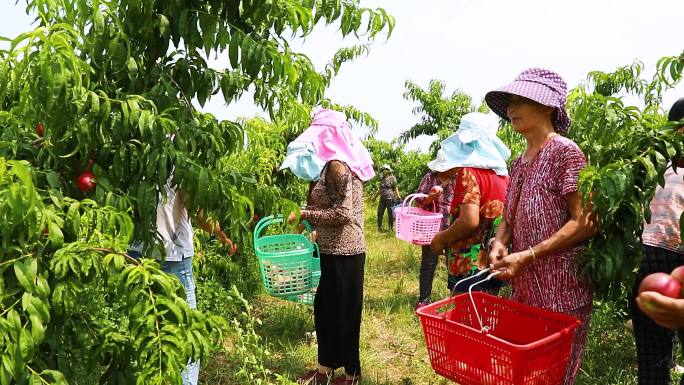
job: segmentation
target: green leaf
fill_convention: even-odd
[[[229,56],[231,67],[234,69],[239,69],[239,48],[241,41],[240,36],[240,32],[234,30],[231,36],[229,47]]]
[[[159,31],[162,36],[163,37],[168,38],[169,34],[170,34],[169,27],[169,22],[168,18],[164,15],[162,14],[158,14]]]
[[[72,234],[78,235],[80,226],[80,220],[81,218],[79,210],[80,206],[80,203],[76,201],[71,204],[67,212],[66,219],[67,223],[70,227]]]
[[[60,177],[58,173],[54,171],[48,171],[46,174],[46,178],[48,183],[50,187],[55,189],[59,189],[62,187]]]
[[[57,223],[53,221],[48,221],[48,239],[55,248],[59,248],[62,247],[64,241],[64,237],[60,227]]]
[[[243,70],[248,69],[250,61],[250,55],[253,55],[253,41],[250,36],[245,36],[241,43],[241,61]]]
[[[94,21],[94,25],[96,34],[101,35],[104,31],[104,26],[105,22],[104,20],[104,16],[101,10],[97,9],[95,13]]]
[[[31,322],[31,334],[33,341],[38,343],[42,342],[45,336],[45,329],[42,318],[36,313],[35,314],[31,314],[29,318]]]
[[[643,157],[640,156],[636,159],[644,166],[645,172],[646,170],[647,181],[650,185],[650,182],[655,180],[657,176],[657,172],[655,167],[651,161]]]
[[[134,78],[138,71],[138,67],[137,63],[133,57],[128,58],[127,67],[129,73],[129,77],[130,76]]]
[[[19,345],[19,350],[22,360],[29,360],[33,356],[34,350],[34,342],[31,334],[27,329],[22,329],[20,334]]]
[[[36,278],[37,270],[37,263],[36,258],[29,258],[24,261],[14,261],[13,266],[15,275],[19,283],[25,290],[32,293],[35,287],[34,282]]]
[[[204,45],[205,52],[208,54],[213,46],[215,41],[216,35],[216,31],[217,23],[216,19],[213,15],[202,12],[199,15],[199,21],[200,27],[202,31],[202,37]]]

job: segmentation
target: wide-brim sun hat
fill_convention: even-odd
[[[510,156],[510,151],[502,141],[496,135],[498,128],[498,119],[492,114],[486,114],[478,112],[473,112],[462,116],[458,130],[440,143],[440,147],[436,159],[428,163],[428,167],[433,171],[442,172],[458,167],[467,167],[493,170],[498,175],[508,175],[506,162]]]
[[[486,94],[485,99],[488,106],[499,116],[508,121],[507,110],[508,100],[511,94],[527,98],[546,106],[555,108],[552,117],[552,123],[555,130],[560,133],[566,133],[572,121],[565,110],[565,105],[567,98],[567,85],[560,75],[552,71],[540,68],[530,68],[525,70],[516,77],[514,81],[500,88]]]
[[[391,167],[387,164],[383,164],[380,168],[380,171],[384,170],[388,170],[388,171],[392,172],[392,171]]]
[[[437,153],[437,155],[435,159],[427,163],[428,168],[434,172],[445,172],[457,166],[447,155],[441,148]]]

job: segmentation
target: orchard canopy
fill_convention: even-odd
[[[257,346],[247,298],[259,290],[255,258],[251,251],[251,228],[255,217],[298,209],[307,189],[290,174],[277,171],[288,143],[308,126],[313,108],[326,107],[344,111],[350,121],[376,132],[379,122],[362,110],[330,100],[325,93],[344,64],[369,53],[377,40],[390,42],[396,19],[381,8],[368,8],[356,0],[29,0],[18,2],[36,19],[33,30],[4,38],[0,56],[0,304],[0,385],[90,383],[113,384],[177,383],[188,359],[207,361],[228,333],[243,336],[236,350],[247,366],[238,376],[250,384],[260,361],[244,346]],[[581,175],[580,186],[586,200],[592,195],[602,228],[584,257],[586,271],[598,288],[606,290],[630,278],[640,258],[639,239],[650,199],[671,159],[684,156],[684,144],[674,125],[666,122],[661,95],[681,81],[684,57],[677,52],[658,61],[655,76],[646,78],[640,61],[611,72],[591,72],[586,84],[573,89],[567,104],[574,121],[569,136],[585,151],[590,165]],[[155,227],[157,205],[168,182],[183,188],[189,209],[218,220],[240,248],[240,256],[218,258],[226,251],[209,239],[198,236],[198,274],[209,281],[242,288],[229,292],[231,302],[242,316],[226,317],[189,308],[179,282],[163,273],[152,259],[135,260],[125,253],[132,241],[144,241],[150,254],[161,249]],[[406,151],[403,144],[423,134],[446,138],[466,112],[485,109],[460,90],[445,97],[446,84],[435,80],[426,87],[407,80],[404,98],[413,103],[420,122],[390,144],[369,136],[366,141],[376,163],[397,163],[403,192],[414,190],[431,155]],[[310,35],[318,27],[337,32],[339,46],[327,65],[317,68],[306,54],[292,49],[292,40]],[[247,96],[263,111],[263,118],[220,120],[200,108],[211,98],[221,98],[228,106]],[[504,124],[499,135],[516,152],[523,148],[522,139]],[[626,92],[641,99],[641,107],[629,106],[622,97]],[[220,68],[208,65],[211,58],[222,64]],[[265,378],[273,375],[261,366]]]

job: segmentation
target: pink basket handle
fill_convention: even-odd
[[[429,195],[421,193],[416,193],[414,194],[410,194],[406,196],[403,203],[401,208],[402,210],[407,207],[411,207],[411,206],[415,200],[415,199],[424,198],[428,197]],[[433,212],[436,212],[436,205],[434,199],[432,202],[433,210]],[[408,205],[407,203],[408,200]]]

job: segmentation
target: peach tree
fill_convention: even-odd
[[[149,259],[135,260],[124,254],[131,240],[145,240],[149,251],[159,245],[155,230],[156,208],[165,184],[180,186],[188,195],[187,206],[219,220],[239,244],[244,244],[254,205],[283,206],[276,194],[258,194],[258,180],[221,160],[243,149],[245,132],[240,122],[221,120],[196,108],[215,95],[230,104],[247,93],[274,119],[299,128],[308,120],[311,107],[327,103],[324,92],[343,63],[369,51],[367,43],[340,49],[325,69],[317,70],[307,56],[290,48],[291,37],[310,35],[316,25],[337,23],[342,37],[349,35],[370,41],[379,33],[391,33],[395,20],[382,9],[369,9],[352,0],[26,0],[26,11],[36,16],[35,29],[15,37],[3,38],[0,53],[0,214],[3,220],[0,243],[0,384],[66,384],[70,383],[141,384],[179,383],[180,371],[189,359],[205,359],[212,347],[219,345],[228,325],[223,319],[188,308],[180,282],[161,272],[157,263]],[[348,108],[349,116],[364,120],[364,115]],[[220,65],[209,65],[213,57]]]
[[[673,160],[684,157],[684,137],[676,131],[677,123],[668,123],[662,104],[662,92],[674,87],[681,79],[684,66],[684,55],[662,58],[657,64],[656,73],[650,80],[643,76],[644,65],[639,61],[610,73],[595,71],[588,74],[588,82],[571,91],[568,101],[569,112],[574,120],[568,136],[575,141],[586,154],[589,166],[580,174],[580,187],[586,199],[593,193],[594,209],[598,215],[600,231],[591,241],[581,264],[599,290],[603,290],[617,283],[630,281],[641,259],[641,234],[644,222],[650,220],[649,203],[655,192],[656,187],[664,183],[663,175],[667,167],[672,167]],[[631,95],[641,101],[642,107],[631,105],[624,94]]]

